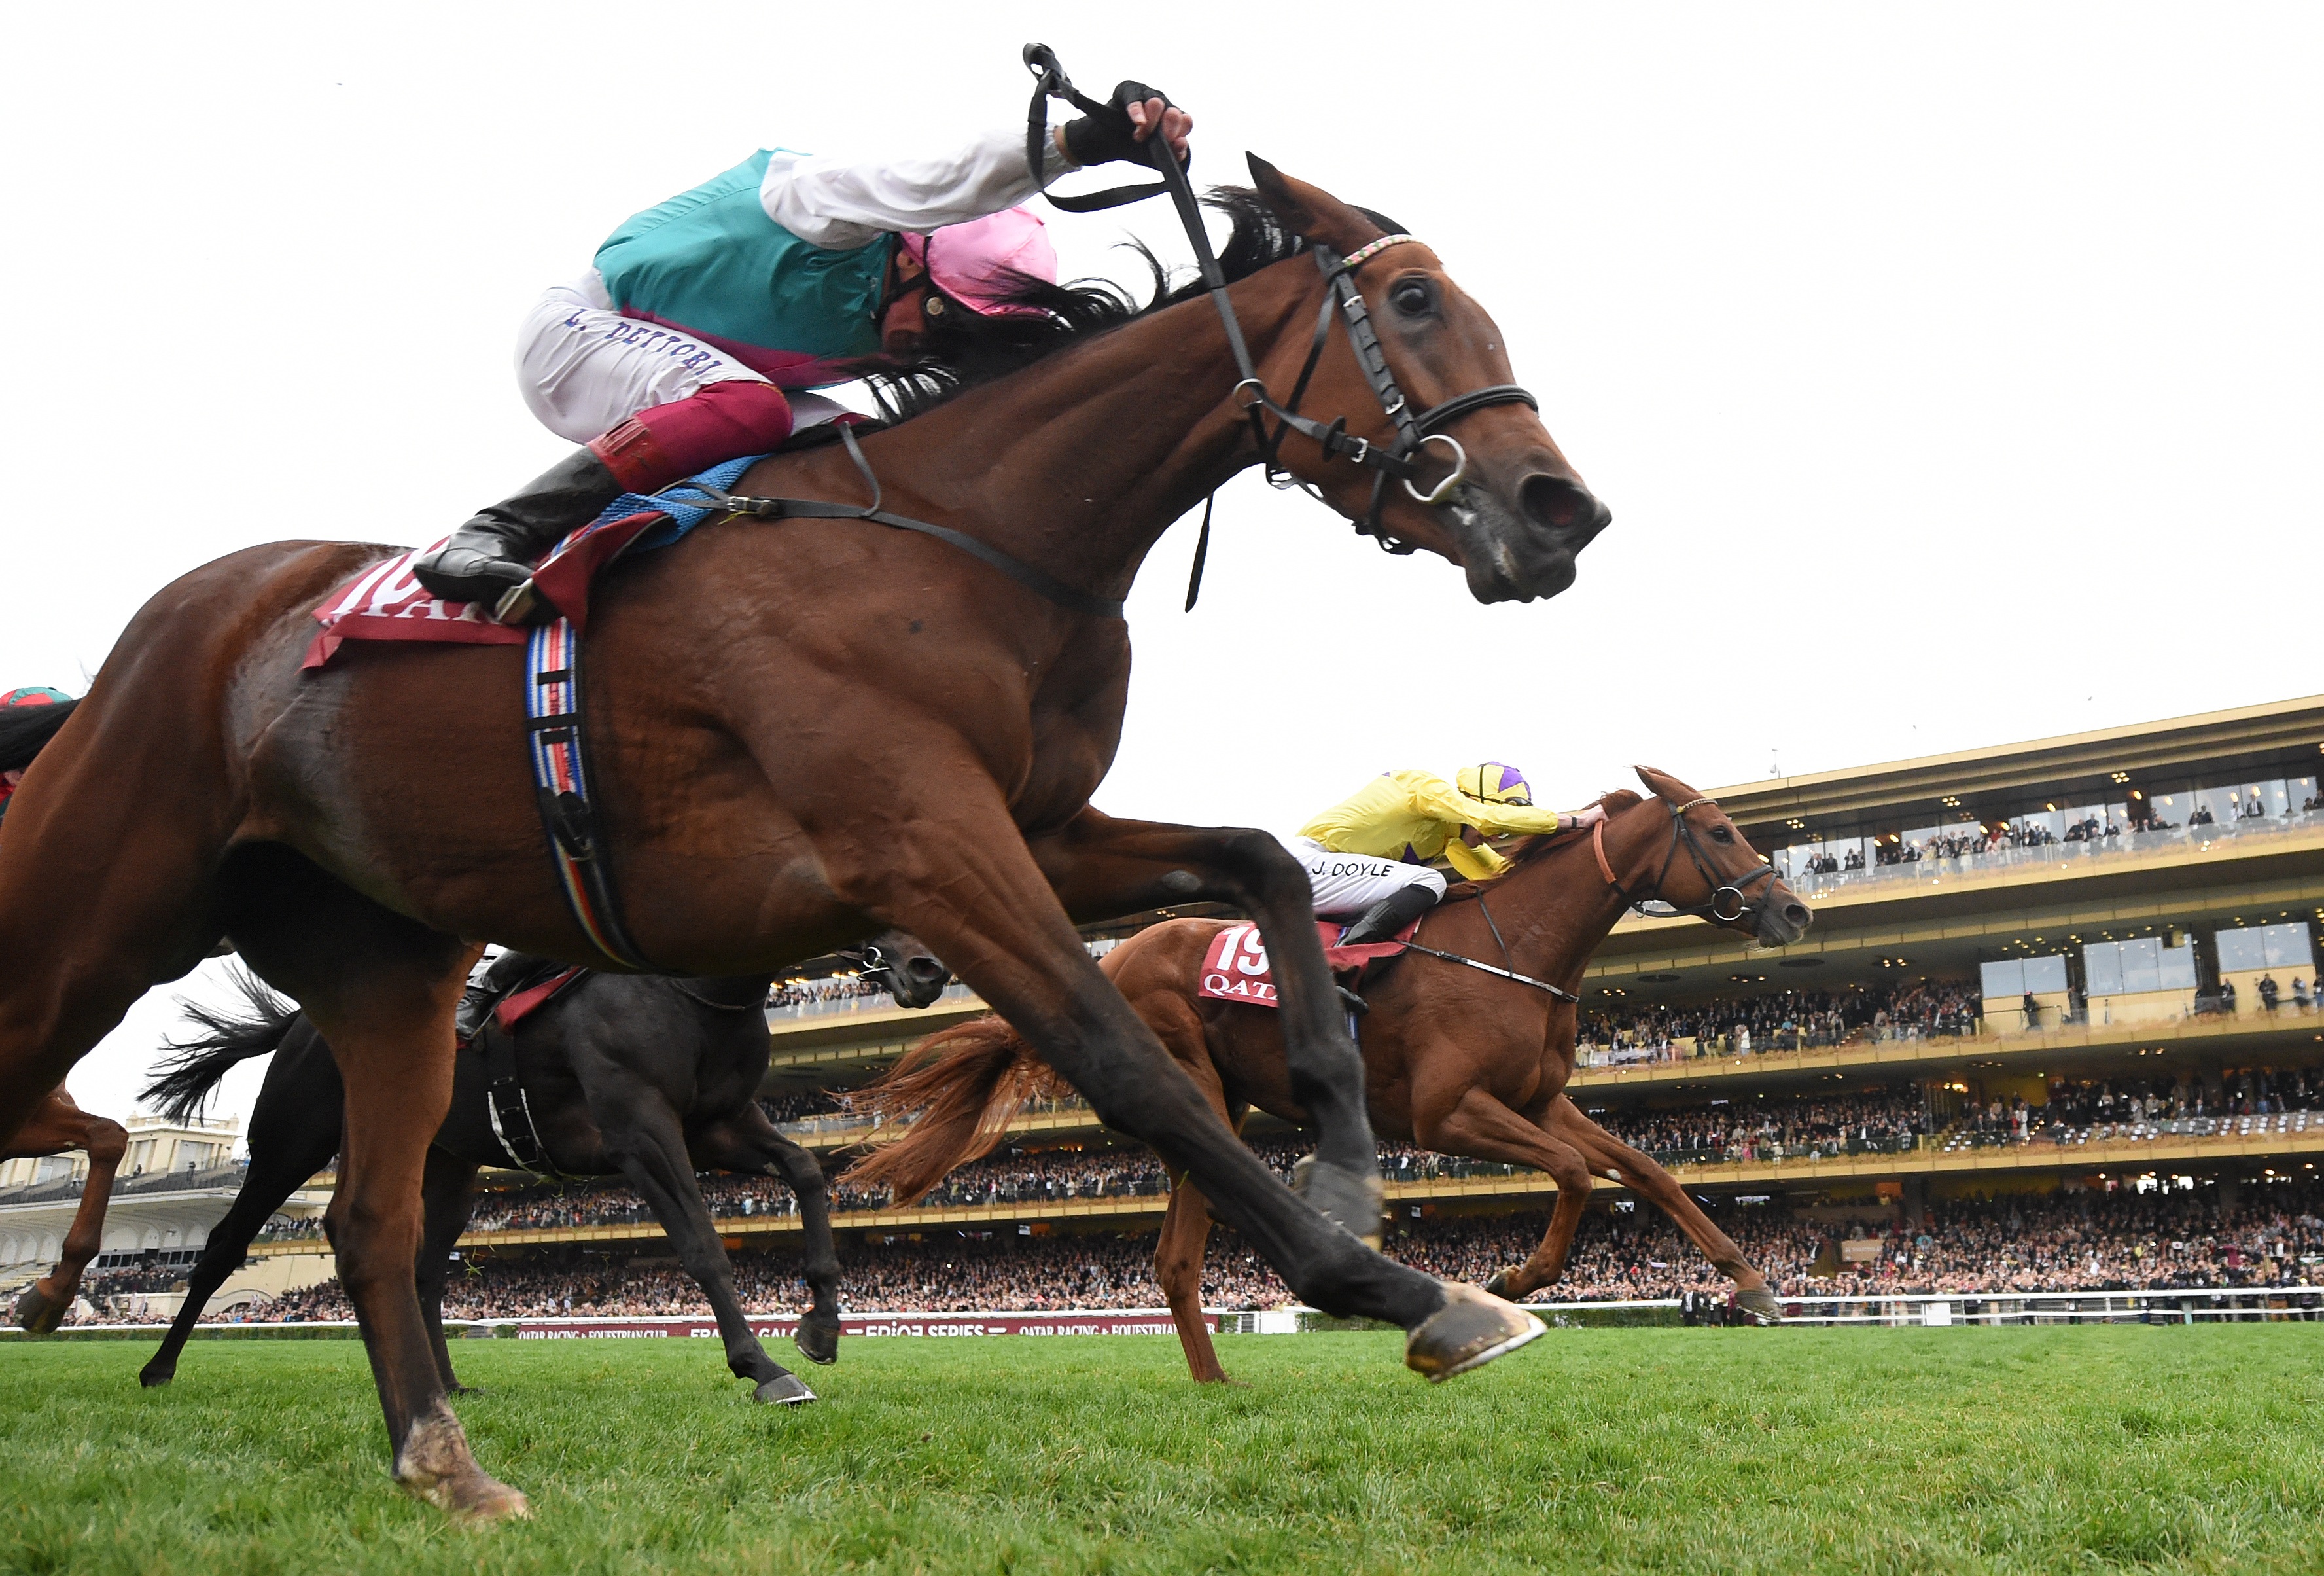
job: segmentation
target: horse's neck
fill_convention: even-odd
[[[1604,881],[1586,836],[1529,859],[1484,890],[1517,969],[1577,993],[1582,972],[1627,907],[1617,892]]]
[[[1126,594],[1147,552],[1171,524],[1256,457],[1231,397],[1240,376],[1217,310],[1206,296],[1162,309],[965,394],[865,445],[897,511],[910,514],[905,495],[1012,553],[1082,589],[1106,595]],[[1321,275],[1302,257],[1262,269],[1229,290],[1254,362],[1263,367],[1294,323],[1313,318]]]

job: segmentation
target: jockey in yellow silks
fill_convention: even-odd
[[[1549,832],[1586,825],[1603,817],[1602,806],[1565,813],[1533,808],[1531,791],[1521,772],[1500,762],[1460,768],[1454,783],[1416,769],[1385,773],[1346,799],[1318,814],[1283,842],[1308,874],[1318,916],[1361,914],[1342,938],[1342,945],[1388,939],[1443,898],[1446,876],[1429,862],[1443,857],[1461,877],[1484,880],[1500,873],[1507,863],[1480,839],[1505,835]]]

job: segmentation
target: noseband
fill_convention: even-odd
[[[1688,810],[1716,802],[1707,797],[1699,797],[1683,805],[1668,805],[1673,831],[1670,848],[1650,889],[1636,894],[1625,887],[1614,873],[1604,849],[1604,820],[1593,826],[1593,848],[1602,876],[1626,906],[1646,917],[1704,917],[1726,925],[1764,914],[1778,876],[1775,867],[1766,861],[1733,880],[1722,883],[1702,848],[1691,825],[1683,818]],[[1699,876],[1712,891],[1706,902],[1682,909],[1663,897],[1663,886],[1683,845]],[[1765,879],[1769,888],[1756,903],[1747,897],[1745,889]],[[1732,898],[1732,912],[1725,912],[1727,898]],[[1659,904],[1659,908],[1649,912],[1646,904]]]
[[[1443,429],[1476,410],[1518,402],[1538,411],[1536,398],[1517,385],[1489,385],[1453,396],[1424,411],[1415,412],[1397,384],[1354,276],[1363,264],[1395,246],[1421,243],[1406,233],[1379,236],[1344,257],[1324,243],[1311,242],[1311,251],[1327,283],[1311,348],[1287,403],[1275,401],[1256,371],[1186,174],[1163,136],[1155,134],[1143,144],[1163,180],[1079,198],[1051,198],[1059,206],[1077,212],[1109,207],[1167,190],[1193,248],[1204,286],[1221,318],[1240,378],[1231,392],[1249,420],[1269,484],[1320,495],[1311,485],[1286,477],[1276,461],[1286,432],[1296,431],[1319,444],[1327,461],[1337,455],[1376,473],[1369,507],[1354,529],[1393,554],[1409,554],[1415,547],[1386,531],[1379,521],[1388,479],[1402,480],[1409,497],[1426,507],[1443,504],[1466,479],[1466,450]],[[1395,434],[1384,444],[1348,434],[1345,415],[1326,422],[1299,413],[1297,409],[1323,353],[1334,314],[1341,318],[1354,355]],[[1044,176],[1043,137],[1047,97],[1057,97],[1091,115],[1110,111],[1073,87],[1053,51],[1034,43],[1024,49],[1025,62],[1037,78],[1028,120],[1028,162],[1037,188]],[[1452,471],[1425,492],[1416,485],[1420,451],[1434,443],[1448,450]],[[1206,554],[1208,511],[1196,563]]]

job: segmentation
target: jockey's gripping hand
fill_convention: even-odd
[[[1193,119],[1157,89],[1130,79],[1119,83],[1108,109],[1067,122],[1061,129],[1060,139],[1065,153],[1076,165],[1085,166],[1110,162],[1148,162],[1143,144],[1159,129],[1184,168],[1188,161],[1188,143]]]

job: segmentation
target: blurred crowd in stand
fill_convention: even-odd
[[[2324,1272],[2324,1187],[2289,1180],[2147,1191],[2079,1190],[1933,1202],[1923,1212],[1868,1207],[1854,1219],[1832,1209],[1810,1220],[1775,1207],[1725,1201],[1710,1206],[1713,1219],[1785,1298],[1881,1293],[2250,1288],[2306,1284]],[[1149,1270],[1155,1235],[1020,1236],[1005,1228],[991,1233],[927,1233],[841,1247],[844,1302],[853,1310],[988,1311],[1161,1306]],[[630,1261],[576,1251],[564,1261],[472,1259],[453,1276],[445,1311],[450,1319],[700,1313],[707,1310],[697,1289],[668,1257]],[[1538,1300],[1577,1301],[1678,1296],[1687,1291],[1724,1293],[1726,1283],[1663,1216],[1639,1202],[1630,1210],[1593,1208],[1584,1219],[1563,1278]],[[1400,1219],[1388,1242],[1392,1256],[1436,1275],[1477,1284],[1532,1253],[1547,1226],[1538,1211],[1489,1218]],[[1214,1231],[1205,1268],[1204,1301],[1214,1307],[1267,1307],[1292,1301],[1279,1281],[1230,1230]],[[782,1248],[733,1253],[738,1290],[754,1312],[805,1306],[795,1253]],[[351,1317],[336,1282],[235,1315],[264,1321]],[[128,1291],[140,1271],[91,1279],[92,1299]]]
[[[2052,1078],[2045,1104],[2035,1106],[2020,1097],[1969,1102],[1954,1123],[1947,1148],[1987,1147],[2012,1143],[2080,1144],[2241,1135],[2257,1130],[2306,1131],[2311,1112],[2324,1117],[2324,1069],[2227,1069],[2216,1082],[2181,1075],[2092,1080]]]
[[[766,1005],[770,1008],[787,1007],[889,994],[886,985],[851,975],[816,979],[778,981],[770,987]]]
[[[1843,1154],[1895,1153],[1913,1150],[1934,1127],[1924,1096],[1916,1084],[1846,1096],[1722,1101],[1684,1111],[1614,1111],[1584,1105],[1591,1118],[1619,1139],[1646,1152],[1664,1165],[1820,1157]]]
[[[1583,1012],[1577,1037],[1583,1066],[1836,1046],[1849,1043],[1975,1034],[1981,997],[1971,983],[1923,980],[1887,987],[1784,991],[1749,997],[1665,1008],[1593,1008]]]

